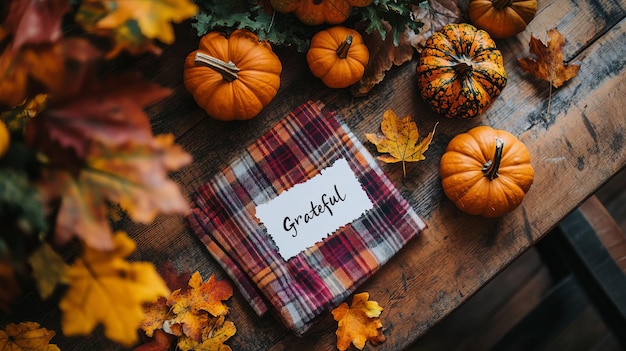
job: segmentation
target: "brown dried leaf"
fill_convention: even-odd
[[[169,289],[173,291],[180,289],[181,293],[185,293],[189,287],[188,282],[190,280],[192,273],[188,271],[180,273],[174,265],[172,261],[168,259],[168,260],[158,265],[157,268],[158,273],[162,276]]]
[[[565,43],[565,38],[555,27],[547,32],[548,40],[546,45],[538,39],[531,35],[529,46],[529,50],[535,57],[529,57],[518,59],[517,62],[523,70],[530,73],[539,79],[547,81],[556,89],[570,79],[576,76],[580,68],[580,65],[571,64],[564,64],[562,50]]]
[[[396,46],[393,41],[393,35],[390,35],[391,27],[387,22],[381,23],[387,34],[384,41],[376,30],[363,35],[364,42],[370,53],[370,59],[364,73],[363,77],[351,87],[351,94],[356,97],[366,96],[374,86],[382,81],[387,73],[394,65],[399,66],[411,60],[416,50],[421,51],[426,40],[431,36],[433,32],[438,30],[446,24],[453,22],[459,22],[462,14],[457,0],[428,0],[428,6],[413,5],[413,14],[416,20],[424,24],[418,34],[410,29],[405,30],[401,35]]]
[[[428,6],[414,6],[413,14],[417,20],[421,21],[424,25],[418,34],[416,34],[410,38],[412,45],[416,48],[418,52],[421,52],[427,39],[435,32],[439,30],[448,23],[459,23],[462,19],[462,12],[459,6],[459,0],[428,0]]]
[[[388,34],[383,42],[379,33],[376,31],[363,35],[364,42],[370,53],[370,59],[366,67],[362,78],[355,84],[351,88],[352,95],[358,97],[367,95],[372,88],[383,80],[387,71],[395,65],[398,66],[413,59],[414,49],[411,40],[411,36],[415,34],[409,29],[402,33],[398,41],[398,46],[394,45],[393,36],[389,34],[391,29],[390,25],[384,21],[383,26]]]

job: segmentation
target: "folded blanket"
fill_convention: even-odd
[[[286,327],[301,335],[310,327],[316,316],[340,303],[426,226],[380,168],[376,161],[334,112],[318,103],[307,102],[293,111],[193,194],[193,209],[188,218],[191,227],[212,255],[228,273],[257,314],[262,315],[268,311],[274,312]],[[284,257],[263,223],[256,215],[257,208],[300,184],[305,183],[336,163],[345,160],[371,202],[363,214],[293,256]],[[324,206],[311,203],[311,212],[299,217],[302,224],[316,216],[328,215],[331,211],[329,203],[338,204],[345,196],[335,186],[334,202],[325,198]]]

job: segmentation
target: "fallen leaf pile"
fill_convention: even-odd
[[[147,336],[153,339],[149,342],[136,348],[135,351],[161,350],[168,350],[173,340],[171,336],[178,337],[177,348],[184,351],[192,350],[201,351],[206,350],[227,351],[231,349],[224,343],[237,332],[234,323],[224,320],[230,309],[222,302],[228,300],[233,294],[232,286],[228,282],[217,280],[213,274],[204,283],[199,272],[195,271],[191,276],[186,284],[180,288],[176,289],[166,298],[162,298],[155,302],[144,306],[145,316],[140,326]],[[169,280],[170,284],[176,284],[183,275]],[[168,277],[176,277],[170,266],[165,267],[169,270]]]
[[[332,313],[334,320],[338,322],[338,327],[336,332],[337,338],[337,348],[341,351],[347,350],[352,344],[361,351],[367,341],[375,345],[385,341],[385,337],[381,330],[382,324],[379,317],[383,309],[376,301],[369,301],[369,294],[366,292],[354,294],[351,306],[344,302],[334,309]]]
[[[17,324],[11,323],[6,326],[4,330],[0,330],[0,351],[61,351],[56,345],[50,343],[51,339],[55,336],[56,332],[40,327],[39,323],[31,322],[24,322]]]
[[[402,162],[403,166],[403,173],[406,178],[406,162],[417,162],[425,159],[424,153],[428,148],[432,140],[436,127],[423,139],[418,143],[419,135],[417,126],[410,115],[400,119],[392,110],[388,110],[384,113],[381,125],[382,134],[376,133],[365,133],[366,138],[377,147],[377,151],[381,153],[389,153],[376,157],[381,161],[388,163]]]

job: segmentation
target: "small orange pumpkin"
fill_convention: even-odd
[[[488,126],[478,126],[464,133],[455,136],[449,143],[440,161],[440,173],[444,193],[460,210],[475,215],[479,215],[490,218],[502,216],[519,206],[532,184],[534,177],[534,170],[530,162],[530,155],[525,145],[511,133],[507,131],[494,129]]]
[[[471,0],[469,4],[469,20],[477,27],[485,30],[494,38],[504,38],[512,36],[523,31],[534,17],[537,10],[537,0]]]
[[[345,22],[351,13],[352,7],[364,7],[371,4],[373,0],[269,0],[273,9],[281,13],[294,13],[300,21],[308,25],[319,25],[324,23],[333,24],[339,24]]]
[[[280,86],[280,75],[282,71],[281,61],[273,51],[269,43],[260,41],[258,37],[249,30],[234,30],[228,38],[221,32],[210,32],[201,38],[198,49],[187,56],[184,65],[184,85],[194,98],[198,105],[206,111],[208,115],[216,119],[225,121],[250,119],[256,116],[275,96]]]
[[[472,118],[484,112],[499,95],[506,85],[507,79],[507,74],[504,68],[502,55],[487,32],[471,25],[463,24],[448,24],[439,31],[434,33],[426,42],[416,69],[420,93],[422,98],[437,112],[448,118]]]
[[[365,68],[369,60],[369,52],[363,41],[362,37],[357,31],[341,26],[336,26],[317,32],[313,37],[306,55],[306,60],[311,71],[316,77],[320,78],[325,85],[331,88],[345,88],[355,83],[360,80],[364,73]]]

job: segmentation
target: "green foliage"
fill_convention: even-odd
[[[46,230],[47,224],[38,191],[31,184],[26,173],[9,168],[0,168],[0,226],[2,226],[0,233],[0,256],[7,255],[10,250],[13,260],[21,260],[26,251],[27,237],[35,237]]]
[[[421,21],[413,19],[412,10],[413,6],[428,6],[427,1],[397,0],[374,0],[370,6],[356,9],[356,13],[354,17],[367,23],[366,33],[377,31],[383,40],[386,38],[386,32],[382,25],[382,21],[388,22],[392,28],[391,33],[393,35],[395,47],[399,45],[398,41],[400,36],[407,28],[412,30],[417,34],[423,25]]]
[[[304,25],[291,15],[276,12],[271,15],[265,12],[263,6],[258,5],[256,1],[234,0],[229,1],[217,0],[195,0],[200,9],[192,26],[196,29],[199,36],[215,30],[223,31],[229,33],[236,29],[247,29],[255,33],[262,40],[267,40],[271,43],[278,46],[295,46],[300,53],[308,50],[310,39],[319,28]]]
[[[218,30],[229,33],[236,29],[245,28],[255,33],[263,40],[267,40],[275,46],[295,46],[299,52],[305,52],[309,46],[310,38],[318,31],[329,26],[310,26],[302,23],[292,14],[283,14],[276,12],[269,15],[258,1],[250,0],[234,0],[230,1],[216,0],[195,0],[200,9],[192,26],[196,29],[199,37],[211,31]],[[411,11],[413,6],[424,6],[425,2],[406,0],[374,0],[370,6],[359,8],[353,8],[353,13],[346,23],[347,27],[361,21],[368,23],[365,32],[369,33],[376,30],[384,40],[387,34],[380,21],[385,20],[391,25],[394,44],[398,45],[399,36],[407,27],[418,33],[423,24],[418,20],[413,20]]]

